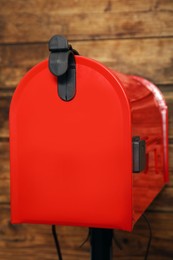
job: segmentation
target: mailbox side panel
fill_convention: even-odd
[[[158,88],[150,82],[140,77],[124,75],[120,73],[114,72],[121,82],[130,104],[131,109],[132,129],[132,136],[138,136],[146,142],[146,165],[145,170],[140,173],[133,173],[133,217],[135,223],[158,194],[166,183],[168,182],[168,122],[167,107],[164,99]]]
[[[150,204],[159,193],[168,181],[168,115],[167,106],[165,102],[164,98],[158,88],[150,82],[146,80],[139,77],[133,77],[133,78],[141,88],[145,89],[145,94],[142,99],[137,100],[133,103],[132,118],[132,132],[136,134],[139,133],[146,142],[146,168],[144,172],[138,175],[133,175],[133,190],[134,212],[134,219],[137,220],[144,211]],[[141,199],[137,199],[138,196]]]
[[[97,62],[81,57],[76,57],[77,68],[76,95],[72,101],[64,102],[57,96],[57,79],[49,72],[47,60],[41,63],[30,71],[19,84],[12,101],[10,111],[10,153],[11,175],[11,207],[13,223],[41,223],[65,225],[113,228],[128,230],[132,230],[132,182],[131,119],[129,103],[119,80],[107,69]]]

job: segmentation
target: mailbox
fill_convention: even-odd
[[[10,156],[11,200],[11,223],[35,223],[108,228],[113,228],[131,231],[135,223],[168,181],[167,107],[163,97],[157,87],[147,80],[140,77],[122,74],[109,68],[94,60],[78,55],[63,37],[54,36],[49,43],[50,55],[49,60],[44,60],[30,70],[20,82],[13,96],[10,108]]]

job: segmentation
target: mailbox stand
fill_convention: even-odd
[[[94,228],[90,228],[90,234],[91,252],[91,260],[111,260],[112,258],[112,245],[113,231],[112,229]]]

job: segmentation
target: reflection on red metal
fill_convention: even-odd
[[[10,109],[10,154],[11,176],[11,218],[13,223],[41,223],[65,225],[113,228],[131,231],[134,224],[168,180],[167,107],[159,90],[151,83],[139,77],[123,75],[107,68],[98,62],[79,56],[75,56],[76,64],[76,95],[70,102],[64,102],[57,94],[57,78],[49,72],[47,60],[42,62],[29,71],[20,83],[14,94]],[[144,171],[138,174],[132,172],[132,136],[137,136],[146,141],[147,165]]]

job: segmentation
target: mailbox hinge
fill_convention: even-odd
[[[57,35],[55,35],[50,39],[49,44],[49,51],[51,52],[49,58],[49,69],[53,75],[54,74],[57,78],[58,84],[58,94],[61,99],[65,101],[69,101],[73,99],[76,93],[76,66],[75,59],[74,55],[79,55],[77,51],[73,49],[71,45],[69,45],[67,39],[61,36]]]

